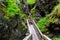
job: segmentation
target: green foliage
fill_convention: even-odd
[[[41,18],[38,22],[37,24],[40,30],[43,32],[45,31],[44,26],[48,19],[45,17],[46,18]]]
[[[37,18],[36,13],[36,6],[35,6],[30,10],[31,14],[30,12],[31,15],[30,16],[35,20]]]
[[[35,13],[34,13],[30,16],[35,20],[37,18]]]
[[[56,0],[59,2],[60,4],[60,0]]]
[[[33,13],[37,12],[36,11],[36,4],[31,10],[30,12]]]
[[[3,9],[6,9],[3,11],[6,11],[4,18],[9,19],[10,17],[14,17],[15,15],[19,14],[20,10],[16,1],[17,0],[6,0],[7,4],[7,7]]]
[[[55,40],[60,40],[60,36],[56,36],[52,39]]]
[[[7,8],[7,12],[11,14],[18,14],[20,10],[18,7],[16,0],[11,1],[13,0],[6,0],[6,1],[8,4]]]
[[[27,4],[34,4],[36,1],[37,0],[27,0]]]
[[[21,3],[23,0],[20,0]]]
[[[26,17],[26,16],[23,11],[23,10],[20,9],[18,3],[17,5],[17,1],[15,0],[6,0],[7,4],[6,8],[3,8],[4,13],[5,11],[4,18],[9,21],[13,19],[14,18],[16,18],[16,14],[20,20],[19,19],[21,27],[22,29],[21,28],[22,32],[27,29],[25,28],[26,26],[24,20]]]
[[[19,15],[21,19],[22,17],[22,19],[26,18],[26,16],[23,11],[23,10],[20,9],[18,3],[17,5],[17,1],[15,0],[6,0],[7,4],[6,8],[3,8],[4,12],[5,12],[4,17],[4,18],[9,20],[11,18],[16,16],[14,15]]]
[[[23,13],[20,13],[19,15],[21,19],[25,19],[27,17],[25,13],[21,12]]]
[[[58,22],[59,19],[56,17],[59,16],[60,16],[60,11],[59,7],[60,9],[60,4],[59,4],[53,8],[55,9],[53,10],[52,11],[50,14],[46,15],[46,17],[40,19],[37,24],[40,29],[42,32],[46,31],[45,28],[46,30],[46,26],[48,26],[50,22],[54,23]],[[56,16],[56,15],[57,15],[58,16]]]

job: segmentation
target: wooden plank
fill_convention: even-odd
[[[30,34],[23,39],[24,40],[32,40],[32,35]]]
[[[31,20],[27,19],[27,21],[28,29],[30,33],[32,36],[32,40],[52,40],[50,38],[43,34],[42,33],[38,27],[37,26],[34,20]]]
[[[36,24],[34,20],[32,20],[34,25],[35,25],[35,27],[39,34],[37,35],[41,34],[39,35],[43,38],[41,39],[48,40],[52,40],[50,38],[43,34],[42,33]]]
[[[28,29],[30,33],[32,36],[32,40],[39,40],[37,34],[36,36],[36,32],[34,28],[33,29],[33,25],[29,24],[28,19],[27,21]]]

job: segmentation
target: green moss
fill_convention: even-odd
[[[52,12],[50,14],[46,15],[46,17],[42,18],[38,21],[37,25],[38,25],[38,26],[42,32],[47,31],[45,30],[46,26],[48,26],[49,25],[49,23],[53,22],[52,23],[55,23],[58,22],[58,20],[59,20],[57,16],[60,16],[60,9],[59,8],[60,8],[60,4],[57,5],[57,6],[54,7],[54,10],[52,10]],[[58,15],[56,16],[56,15]]]
[[[4,18],[8,20],[13,17],[15,17],[15,15],[19,15],[21,19],[22,17],[22,19],[26,18],[26,16],[24,12],[22,12],[24,11],[20,9],[18,3],[17,5],[17,1],[15,0],[6,0],[7,4],[6,8],[3,8],[4,12],[5,12],[4,17]]]
[[[60,40],[60,36],[56,36],[52,39],[55,40]]]
[[[30,16],[35,20],[37,18],[36,13],[36,6],[35,6],[30,10],[31,14],[30,12],[31,15]]]
[[[6,9],[3,11],[7,11],[6,12],[4,16],[5,19],[12,17],[13,17],[18,14],[19,14],[20,10],[19,8],[16,0],[6,0],[7,4],[7,7],[3,9]]]
[[[20,9],[18,3],[17,5],[17,1],[15,0],[6,0],[7,4],[8,5],[4,8],[3,9],[4,13],[5,11],[4,15],[4,19],[8,20],[9,21],[14,20],[12,19],[18,17],[18,18],[20,22],[19,22],[22,29],[21,29],[23,34],[24,31],[25,33],[26,27],[25,29],[26,26],[24,20],[27,16],[25,14],[23,11],[23,10]],[[17,15],[17,16],[16,17],[16,15]]]
[[[37,0],[27,0],[27,4],[34,4],[36,1]]]
[[[41,31],[44,32],[45,31],[44,26],[48,19],[45,17],[41,19],[40,19],[37,24]]]
[[[21,19],[25,19],[27,17],[26,14],[23,13],[19,14],[19,15]]]

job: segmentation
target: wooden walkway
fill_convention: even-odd
[[[30,39],[32,40],[52,40],[45,35],[43,34],[42,33],[38,27],[37,26],[35,22],[33,21],[35,20],[31,20],[27,19],[28,30],[31,35],[31,37],[29,37],[33,39]],[[24,40],[28,40],[28,39],[31,40],[29,39],[28,37]]]

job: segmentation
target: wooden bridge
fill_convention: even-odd
[[[38,27],[37,26],[34,20],[27,19],[27,22],[28,30],[30,34],[25,38],[22,40],[52,40],[50,38],[43,34],[42,33]]]

